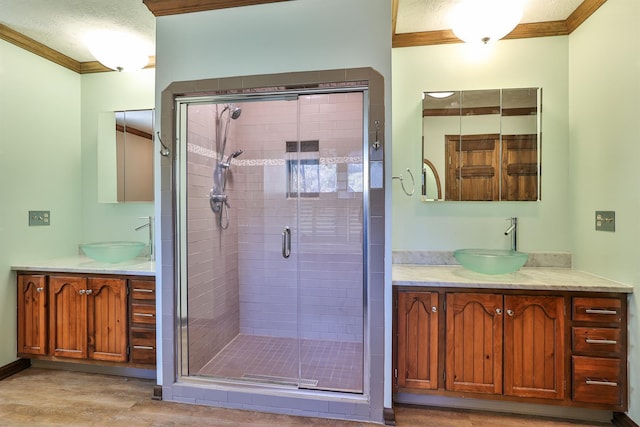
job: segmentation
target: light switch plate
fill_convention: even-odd
[[[615,211],[595,211],[595,227],[596,231],[608,231],[615,232]]]
[[[50,226],[50,211],[29,211],[29,226]]]

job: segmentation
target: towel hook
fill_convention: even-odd
[[[160,132],[158,130],[157,135],[157,137],[161,145],[161,147],[160,154],[165,157],[167,157],[170,155],[170,151],[168,147],[164,144],[160,136]]]
[[[410,169],[408,168],[405,170],[408,172],[410,177],[412,181],[412,187],[410,193],[406,188],[404,182],[404,178],[402,174],[398,176],[392,176],[392,179],[398,179],[404,192],[407,196],[411,196],[414,194],[415,190],[415,182],[414,177]]]
[[[375,119],[374,124],[376,129],[375,130],[375,140],[372,145],[375,151],[379,150],[381,146],[379,139],[380,121]]]

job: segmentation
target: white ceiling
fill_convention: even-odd
[[[86,36],[93,30],[114,30],[128,32],[140,38],[147,43],[150,57],[155,55],[155,18],[141,0],[0,0],[0,23],[61,53],[79,62],[95,61],[85,44]],[[448,10],[459,0],[398,0],[398,13],[396,23],[396,33],[406,33],[442,30],[451,28],[447,22]],[[565,20],[584,0],[525,0],[526,7],[522,23]]]
[[[405,33],[444,30],[452,28],[448,22],[449,10],[460,0],[398,0],[398,14],[396,24],[396,33]],[[525,0],[525,7],[521,23],[545,22],[550,21],[564,21],[584,0]]]
[[[85,39],[92,30],[112,30],[130,33],[147,43],[150,57],[155,55],[155,18],[141,0],[0,0],[0,23],[59,52],[80,62],[96,61],[85,44]]]

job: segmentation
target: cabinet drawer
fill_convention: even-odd
[[[131,327],[131,362],[145,364],[155,364],[156,358],[156,336],[155,329],[145,328],[141,328]]]
[[[133,327],[131,330],[131,345],[150,346],[155,348],[156,337],[156,333],[155,329],[145,328],[140,328]]]
[[[606,323],[620,323],[622,314],[621,300],[613,298],[589,298],[577,297],[573,299],[573,321],[584,321]]]
[[[132,345],[131,352],[131,362],[135,363],[144,364],[156,364],[156,351],[155,347],[135,345]]]
[[[131,286],[131,299],[138,300],[155,301],[156,296],[155,287],[155,281],[135,280],[131,280],[130,284]]]
[[[155,305],[131,304],[131,317],[132,323],[136,323],[150,325],[155,325],[156,321],[155,312]]]
[[[621,330],[617,328],[601,328],[575,327],[572,330],[572,347],[574,352],[587,352],[595,354],[612,354],[619,355],[621,351],[622,345],[620,339]]]
[[[581,402],[596,403],[619,405],[621,402],[621,394],[622,386],[620,377],[621,363],[619,359],[576,356],[572,356],[573,364],[572,368],[573,372],[573,400]]]

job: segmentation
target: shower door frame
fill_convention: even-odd
[[[386,188],[391,184],[391,178],[385,172],[386,156],[391,154],[390,137],[390,81],[386,81],[383,75],[370,65],[352,68],[318,69],[221,77],[211,76],[193,80],[174,80],[163,83],[156,104],[157,131],[155,168],[156,174],[156,209],[157,303],[157,380],[162,400],[306,416],[347,419],[383,423],[385,419],[393,419],[392,410],[384,405],[391,393],[393,374],[391,368],[391,333],[385,330],[391,325],[388,301],[391,297],[390,249],[386,243],[390,237],[386,217],[390,212]],[[294,391],[220,385],[179,377],[177,356],[178,338],[178,299],[176,246],[181,244],[176,238],[177,195],[175,170],[177,166],[174,155],[177,137],[175,99],[191,95],[234,93],[245,91],[264,92],[266,88],[313,88],[330,86],[335,84],[366,86],[369,92],[369,120],[364,124],[368,145],[365,149],[369,154],[369,164],[364,166],[370,170],[369,187],[365,190],[369,199],[367,263],[367,311],[365,326],[367,368],[364,395]]]
[[[174,246],[175,272],[175,314],[175,367],[176,381],[190,383],[204,383],[253,389],[257,388],[284,390],[292,393],[305,394],[354,396],[368,399],[370,391],[370,379],[369,375],[371,362],[370,345],[370,322],[368,301],[369,295],[369,193],[370,189],[369,162],[369,133],[367,127],[369,120],[369,85],[347,85],[342,86],[308,89],[287,89],[275,91],[256,92],[252,91],[235,93],[231,95],[213,93],[191,96],[175,96],[174,101],[176,137],[174,151],[174,156],[175,220]],[[362,200],[362,257],[363,261],[362,294],[362,392],[358,393],[309,388],[289,387],[235,379],[189,375],[188,347],[189,349],[188,324],[186,242],[186,224],[187,220],[186,205],[186,180],[187,126],[180,118],[186,119],[188,106],[195,104],[207,104],[240,103],[250,101],[261,101],[266,102],[296,97],[296,103],[299,97],[305,95],[328,94],[331,93],[362,93],[362,171],[363,177]],[[299,302],[296,310],[298,327],[299,321]],[[300,361],[298,357],[298,370],[300,374]],[[298,350],[301,338],[298,334]],[[296,271],[300,268],[297,261]]]

